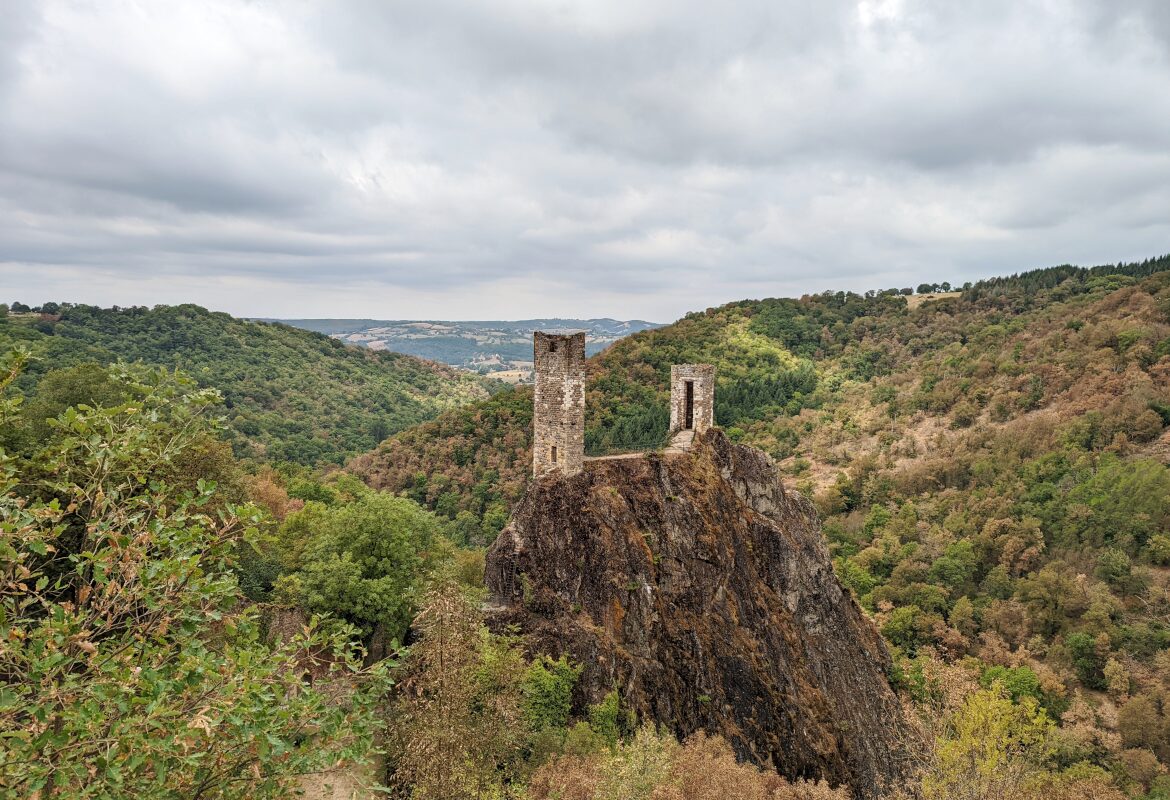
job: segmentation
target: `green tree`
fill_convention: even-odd
[[[908,654],[913,656],[919,643],[921,617],[923,612],[919,607],[911,605],[897,608],[891,612],[881,629],[883,636]]]
[[[1033,670],[1025,666],[1012,668],[997,665],[986,668],[980,678],[980,685],[986,689],[990,689],[993,685],[1000,684],[1012,700],[1018,702],[1029,696],[1038,702],[1043,702],[1044,697],[1040,685],[1039,678]]]
[[[416,609],[419,593],[443,546],[442,525],[436,517],[409,499],[371,492],[346,505],[329,508],[313,507],[316,525],[304,549],[299,570],[280,579],[276,590],[311,611],[339,615],[368,634],[381,624],[388,638],[402,640]],[[294,514],[285,525],[294,524]]]
[[[1067,499],[1068,514],[1066,523],[1077,535],[1080,543],[1096,547],[1114,546],[1132,555],[1152,536],[1163,532],[1170,523],[1170,470],[1156,461],[1143,459],[1123,460],[1108,454],[1103,456],[1092,474],[1069,492]]]
[[[952,589],[959,589],[971,579],[977,565],[977,559],[972,542],[966,540],[951,543],[947,546],[943,555],[932,564],[929,574],[931,580]]]
[[[957,798],[984,800],[1023,796],[1020,790],[1041,774],[1040,765],[1046,756],[1052,723],[1033,698],[1025,697],[1016,704],[995,687],[972,694],[949,721],[948,729],[937,746],[935,762],[923,781],[923,795],[928,800],[953,800]]]
[[[123,401],[123,387],[110,374],[108,370],[95,364],[83,364],[72,367],[50,371],[39,382],[35,396],[24,404],[20,418],[15,420],[9,429],[15,438],[10,440],[6,435],[4,443],[7,448],[30,451],[43,446],[52,435],[51,422],[69,407],[84,405],[95,406],[113,406]]]
[[[1066,636],[1065,644],[1073,661],[1073,665],[1079,680],[1087,687],[1095,689],[1107,689],[1104,673],[1106,658],[1102,655],[1096,638],[1090,634],[1083,632],[1078,632]]]
[[[572,693],[581,672],[581,666],[570,663],[565,655],[556,660],[543,656],[534,660],[525,673],[522,684],[524,716],[533,730],[538,731],[548,728],[567,729],[571,709]]]
[[[636,721],[634,713],[623,706],[619,690],[615,688],[608,693],[601,702],[590,706],[587,713],[589,725],[595,733],[602,737],[612,748],[619,740],[630,735],[633,731]]]

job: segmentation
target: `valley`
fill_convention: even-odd
[[[26,347],[33,357],[15,387],[34,395],[43,376],[53,375],[52,402],[47,390],[40,393],[44,413],[53,415],[84,396],[83,386],[97,374],[97,367],[123,363],[182,370],[193,382],[218,390],[223,396],[226,437],[238,457],[311,466],[339,462],[368,449],[392,433],[473,400],[487,398],[492,387],[477,377],[433,362],[398,354],[348,347],[323,335],[278,324],[247,321],[192,305],[109,308],[51,302],[33,311],[0,315],[0,351]]]
[[[532,382],[531,336],[534,330],[580,329],[586,333],[586,350],[590,356],[628,335],[661,326],[640,320],[550,318],[512,321],[432,321],[317,319],[271,320],[296,327],[323,333],[337,340],[375,350],[386,350],[431,360],[514,384]]]

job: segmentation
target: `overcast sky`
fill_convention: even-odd
[[[1068,262],[1094,265],[1170,252],[1170,3],[1165,0],[933,0],[710,2],[615,0],[391,2],[387,0],[3,0],[0,16],[0,300],[64,300],[119,305],[193,302],[242,315],[403,318],[635,317],[659,321],[734,299],[963,280]]]

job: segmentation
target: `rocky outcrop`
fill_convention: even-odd
[[[553,475],[534,481],[488,554],[486,579],[493,596],[492,626],[517,625],[535,651],[569,655],[584,666],[577,703],[597,702],[615,685],[641,718],[666,725],[682,738],[700,729],[725,736],[743,759],[772,764],[786,777],[824,778],[835,784],[848,784],[859,798],[876,797],[881,786],[900,781],[908,769],[907,734],[899,704],[886,679],[891,659],[878,633],[834,575],[814,509],[803,496],[784,489],[771,459],[757,450],[733,444],[715,428],[699,437],[690,452],[588,461],[583,472],[568,478]]]

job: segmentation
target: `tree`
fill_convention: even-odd
[[[456,584],[447,582],[431,588],[414,624],[420,638],[410,651],[407,676],[395,712],[395,780],[414,796],[447,800],[481,797],[508,774],[507,765],[519,755],[521,720],[519,679],[524,667],[522,656],[512,642],[493,637],[484,629],[476,603]]]
[[[929,573],[931,580],[941,584],[953,590],[961,588],[973,576],[977,562],[973,544],[969,541],[964,540],[951,543],[946,548],[943,555],[934,562]]]
[[[129,400],[112,408],[67,409],[60,415],[53,445],[18,463],[0,450],[0,613],[8,630],[0,651],[0,783],[12,796],[49,798],[164,797],[276,798],[285,796],[295,775],[366,755],[377,723],[371,706],[386,689],[385,667],[363,670],[345,628],[324,629],[316,623],[282,643],[265,642],[256,614],[245,609],[230,566],[236,545],[255,516],[254,509],[228,507],[211,516],[215,486],[200,480],[194,492],[177,489],[166,477],[175,459],[208,428],[207,411],[217,398],[174,373],[134,371],[115,374]],[[4,372],[0,387],[13,381],[23,358],[16,358]],[[10,417],[16,403],[0,400],[0,423]],[[307,669],[318,675],[312,685],[304,678]]]
[[[1032,697],[1024,697],[1016,704],[997,687],[973,693],[952,717],[946,733],[937,746],[935,762],[923,781],[923,793],[927,800],[951,800],[956,797],[974,800],[998,800],[1005,797],[1019,797],[1018,792],[1041,772],[1037,764],[1043,760],[1052,724]]]
[[[1104,581],[1123,595],[1139,593],[1144,586],[1144,582],[1140,576],[1133,573],[1131,558],[1121,550],[1110,548],[1101,552],[1098,557],[1095,573],[1098,578]]]
[[[1170,745],[1170,738],[1165,719],[1161,711],[1158,698],[1152,693],[1142,693],[1134,696],[1122,706],[1118,713],[1117,726],[1126,747],[1144,747],[1154,749]]]
[[[1066,637],[1065,643],[1073,660],[1073,665],[1079,679],[1085,686],[1095,689],[1103,689],[1107,688],[1104,672],[1104,667],[1106,660],[1102,653],[1096,638],[1087,633],[1077,632]]]
[[[1122,699],[1128,696],[1132,683],[1132,677],[1129,670],[1124,664],[1113,658],[1109,658],[1103,669],[1103,674],[1110,694],[1116,699]]]
[[[1163,532],[1170,523],[1170,470],[1156,461],[1145,459],[1122,460],[1110,454],[1102,456],[1095,471],[1084,481],[1068,492],[1067,503],[1070,513],[1066,523],[1071,531],[1075,531],[1081,544],[1096,547],[1112,546],[1133,555],[1151,536]]]
[[[53,434],[51,422],[69,407],[82,405],[99,406],[115,406],[127,399],[123,395],[124,388],[110,374],[108,370],[95,364],[83,364],[50,371],[38,383],[36,395],[24,404],[19,417],[13,419],[8,433],[0,437],[0,442],[14,451],[30,453],[38,447],[42,447]]]
[[[581,673],[581,667],[570,663],[564,655],[556,660],[544,656],[535,659],[525,673],[522,685],[524,715],[533,731],[539,731],[548,728],[567,729],[571,709],[572,691]]]
[[[883,636],[908,654],[913,656],[916,651],[921,633],[921,623],[922,611],[918,606],[911,605],[897,608],[892,611],[881,629]]]
[[[442,541],[442,528],[437,518],[407,498],[371,492],[346,505],[324,509],[318,506],[311,511],[318,527],[310,532],[299,570],[278,580],[277,591],[310,611],[339,615],[368,634],[381,624],[388,638],[402,641],[416,609],[421,586],[437,560]],[[292,515],[285,523],[290,527],[297,515]]]
[[[1043,694],[1041,690],[1039,678],[1033,670],[1025,666],[1010,668],[999,665],[994,665],[986,669],[980,678],[980,686],[988,689],[997,684],[1003,689],[1012,700],[1018,702],[1025,697],[1030,697],[1039,702],[1043,702]]]

